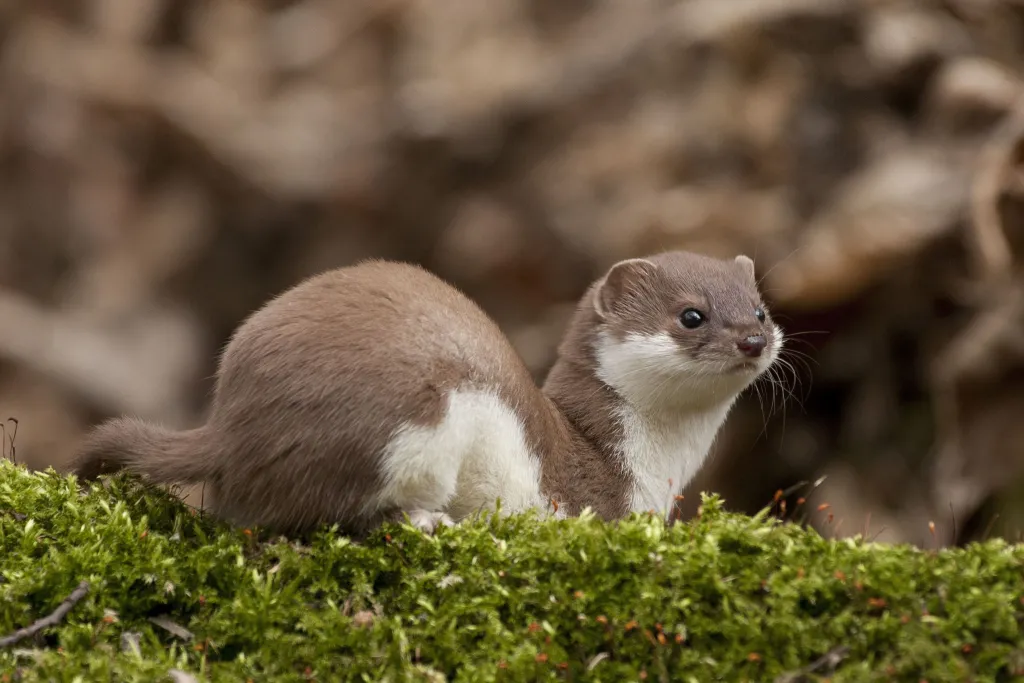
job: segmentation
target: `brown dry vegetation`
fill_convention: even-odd
[[[323,0],[6,0],[0,14],[0,407],[19,419],[18,458],[37,467],[64,461],[84,427],[107,415],[128,411],[179,426],[201,419],[218,350],[234,326],[269,295],[314,271],[372,255],[417,260],[458,284],[495,316],[539,377],[544,375],[569,308],[586,283],[616,259],[666,247],[755,256],[775,311],[811,363],[783,376],[795,399],[764,385],[764,411],[753,393],[734,414],[712,466],[694,487],[721,491],[733,509],[754,510],[795,482],[829,476],[804,505],[821,529],[933,545],[1022,528],[1012,509],[1024,488],[1024,4],[1018,0],[686,0],[490,0],[368,0],[334,3]]]

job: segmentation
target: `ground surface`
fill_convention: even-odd
[[[670,528],[650,518],[635,518],[614,526],[587,519],[541,523],[529,517],[474,523],[428,538],[407,527],[390,526],[361,546],[326,531],[304,543],[260,539],[250,532],[225,530],[164,497],[122,480],[83,496],[72,479],[34,473],[0,462],[0,638],[49,614],[85,580],[89,588],[55,626],[0,650],[1,680],[168,680],[172,669],[204,680],[439,680],[770,681],[791,673],[790,680],[875,681],[1011,681],[1024,673],[1024,548],[997,541],[937,553],[851,541],[829,541],[799,527],[723,513],[716,498],[706,499],[699,519]],[[814,667],[809,679],[795,677]]]

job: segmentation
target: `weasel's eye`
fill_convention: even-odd
[[[694,329],[703,324],[705,320],[705,316],[697,309],[690,308],[683,311],[680,317],[681,324],[688,329]]]
[[[766,313],[762,307],[757,307],[755,310],[755,316],[760,322],[764,323],[766,319]]]

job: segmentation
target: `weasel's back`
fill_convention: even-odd
[[[378,379],[385,393],[404,394],[403,382],[419,384],[426,380],[448,386],[453,383],[499,381],[495,373],[510,371],[509,365],[522,365],[498,326],[475,303],[452,286],[420,267],[404,263],[374,260],[316,275],[277,297],[251,316],[238,330],[224,352],[220,380],[224,385],[242,380],[276,383],[269,387],[278,390],[278,382],[293,383],[298,377],[309,387],[324,391],[323,383],[344,387],[344,380],[357,378],[361,389]]]

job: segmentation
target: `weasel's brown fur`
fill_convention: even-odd
[[[83,480],[126,468],[162,483],[206,481],[213,489],[214,513],[232,522],[296,533],[329,522],[356,533],[403,512],[417,513],[420,525],[429,529],[464,499],[485,502],[500,494],[516,502],[510,511],[556,499],[562,513],[575,514],[588,506],[607,519],[620,517],[641,502],[636,466],[659,453],[658,440],[646,439],[648,410],[636,396],[634,363],[659,383],[672,385],[664,403],[683,416],[725,407],[772,361],[781,340],[773,323],[753,318],[759,300],[749,259],[718,260],[681,251],[619,263],[587,291],[560,347],[558,361],[541,391],[500,329],[473,301],[422,268],[402,263],[371,261],[314,276],[270,301],[239,327],[222,355],[209,418],[200,428],[176,433],[129,417],[100,424],[86,439],[73,467]],[[769,355],[747,368],[735,342],[755,333],[768,335]],[[701,306],[710,316],[705,329],[696,332],[678,325],[680,309]],[[714,381],[695,371],[729,365]],[[675,348],[682,371],[673,382]]]

